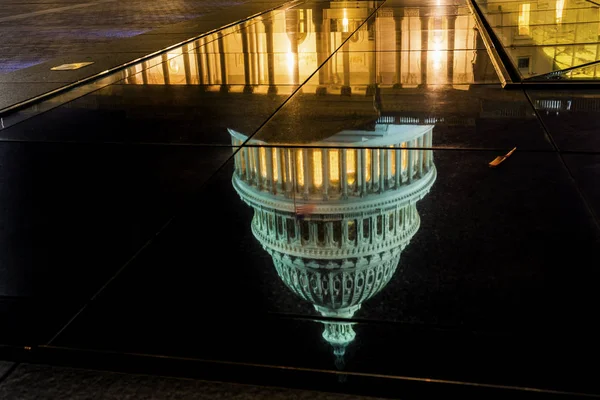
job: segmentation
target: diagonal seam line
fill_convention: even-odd
[[[535,113],[536,117],[542,126],[551,143],[555,149],[555,151],[558,155],[560,160],[567,172],[571,181],[573,184],[578,194],[591,216],[598,230],[600,230],[600,223],[599,216],[597,216],[587,198],[581,190],[581,189],[571,170],[564,159],[563,155],[558,146],[554,140],[548,128],[541,117],[538,111],[535,107],[532,99],[527,91],[523,89],[524,93]]]
[[[114,82],[110,82],[80,94],[76,94],[74,97],[67,100],[40,112],[27,117],[7,126],[4,126],[2,115],[4,114],[4,110],[0,110],[0,130],[8,129],[32,118],[42,115],[55,109],[73,102],[83,97],[101,90],[109,86],[118,85],[128,86],[128,84],[122,84],[130,77],[125,77]],[[167,54],[167,58],[154,63],[148,63],[161,54],[157,54],[153,57],[146,56],[132,62],[131,66],[138,64],[141,66],[141,70],[133,75],[139,75],[168,61],[181,56],[182,55],[175,54],[169,57],[166,49],[162,54],[163,55]],[[221,36],[221,38],[226,37],[239,32],[252,26],[257,24],[260,15],[247,21],[243,21],[230,27],[232,28],[238,25],[239,29]],[[93,85],[95,79],[88,83],[82,81],[80,86],[73,87],[69,89],[68,86],[60,87],[54,90],[61,92],[56,95],[66,95],[76,89],[85,89],[89,85]],[[206,41],[200,45],[188,48],[187,55],[193,51],[206,47],[210,44],[219,40],[219,38],[210,41]],[[229,28],[225,26],[212,33],[208,33],[193,40],[190,43],[196,42],[213,34],[220,33],[218,32]],[[122,68],[119,66],[105,78],[109,78],[111,74],[116,74],[122,69],[128,68],[128,65]],[[10,107],[6,108],[10,116]],[[37,82],[21,82],[24,84]],[[30,142],[41,142],[34,140],[30,140]],[[276,10],[272,10],[264,13],[273,12]],[[40,95],[45,97],[48,93]],[[298,0],[292,0],[292,4]],[[46,101],[43,97],[40,101]],[[7,141],[1,138],[0,141]],[[73,143],[79,143],[74,140]],[[0,86],[3,84],[0,81]],[[241,26],[246,22],[242,28]],[[179,47],[185,46],[185,44]],[[25,100],[27,103],[29,100]],[[47,96],[52,97],[53,95]]]
[[[241,144],[239,149],[232,155],[234,155],[254,137],[265,125],[271,121],[274,117],[304,86],[314,76],[329,62],[332,58],[350,39],[356,32],[358,32],[367,21],[371,19],[374,14],[385,4],[387,0],[383,0],[379,5],[350,35],[335,49],[311,75],[306,78],[304,82],[297,87],[292,93],[270,116],[257,128],[253,134],[248,137],[246,141]]]
[[[45,345],[51,345],[78,317],[96,299],[100,293],[124,271],[150,244],[154,242],[155,238],[175,219],[176,214],[171,217],[159,230],[156,234],[143,245],[116,273],[82,306],[67,322]],[[202,186],[203,187],[209,183],[235,156],[240,150],[265,124],[269,122],[278,111],[316,74],[337,52],[352,36],[356,32],[374,15],[385,2],[385,0],[358,26],[356,30],[352,32],[345,41],[341,43],[339,47],[300,85],[255,131],[252,135],[233,152],[231,156],[226,159],[219,168],[217,168],[213,174]]]
[[[167,52],[173,49],[193,42],[199,39],[246,22],[276,10],[301,4],[307,0],[291,0],[285,3],[257,13],[237,21],[227,24],[223,26],[206,32],[147,55],[107,70],[50,91],[39,95],[32,98],[1,109],[0,110],[0,116],[6,115],[14,111],[30,106],[51,98],[59,94],[95,81],[101,78],[147,60]]]
[[[5,373],[0,376],[0,384],[2,384],[14,371],[20,364],[21,363],[14,363]]]
[[[117,270],[115,274],[105,282],[103,286],[99,288],[71,318],[67,322],[47,343],[48,346],[61,335],[63,331],[69,327],[81,313],[85,311],[90,304],[100,295],[102,291],[120,275],[141,253],[155,241],[156,237],[166,229],[170,225],[174,218],[172,215],[168,220],[144,245]]]

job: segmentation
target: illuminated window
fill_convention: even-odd
[[[519,70],[520,69],[529,69],[530,59],[529,57],[518,57],[517,61]]]
[[[333,183],[339,183],[340,176],[339,171],[339,150],[330,150],[329,153],[329,166],[330,182]]]
[[[313,182],[315,187],[319,188],[322,186],[323,182],[322,158],[322,154],[321,150],[313,150]]]
[[[347,172],[346,170],[347,177],[347,181],[348,185],[353,185],[356,180],[356,172],[357,168],[356,163],[357,162],[356,157],[356,150],[345,150],[347,155]]]
[[[565,0],[556,0],[556,23],[561,23],[563,14]]]
[[[529,29],[530,11],[530,3],[519,4],[518,27],[518,31],[519,35],[529,35],[530,31]]]
[[[391,170],[392,176],[395,176],[396,172],[396,152],[397,151],[393,150],[389,153],[391,153],[390,162],[391,166]]]

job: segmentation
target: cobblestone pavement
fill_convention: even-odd
[[[229,7],[245,3],[249,0],[134,0],[123,1],[115,0],[98,0],[92,1],[70,0],[0,0],[0,74],[28,67],[67,53],[81,51],[84,47],[140,34],[156,28],[194,18]]]

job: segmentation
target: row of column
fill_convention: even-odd
[[[295,244],[321,246],[328,248],[337,248],[376,244],[394,237],[400,236],[405,232],[416,222],[418,217],[414,203],[403,207],[390,210],[381,214],[355,218],[344,218],[338,221],[300,220],[279,214],[274,211],[256,208],[253,222],[256,228],[266,237],[281,244]]]
[[[197,82],[201,85],[221,84],[225,87],[229,84],[226,51],[226,43],[222,34],[218,33],[208,38],[200,39],[192,45],[182,46],[182,56],[185,72],[185,82],[189,84]],[[249,24],[241,33],[245,85],[250,90],[253,85],[262,83],[261,75],[266,69],[267,81],[271,92],[276,92],[273,22],[269,20],[262,21],[266,35],[266,43],[261,43],[258,33],[258,24]],[[408,35],[409,44],[414,33],[410,28],[403,33],[402,27],[403,21],[414,17],[394,16],[396,41],[396,72],[395,83],[399,86],[402,82],[402,57],[412,57],[412,50],[403,48],[403,34]],[[330,53],[330,33],[326,27],[329,22],[322,19],[322,11],[316,10],[313,14],[318,65],[322,64]],[[429,52],[430,16],[420,16],[421,24],[420,72],[421,72],[420,82],[423,86],[428,83],[427,70]],[[456,15],[445,16],[448,25],[444,30],[448,36],[447,55],[447,82],[453,82]],[[289,31],[290,48],[294,55],[295,65],[290,84],[299,84],[298,45],[298,34]],[[350,87],[351,83],[349,41],[342,50],[344,87]],[[377,66],[375,53],[368,53],[371,76],[370,83],[375,85],[377,78],[376,74]],[[162,70],[165,84],[171,84],[168,55],[164,54],[162,58]],[[328,68],[324,67],[319,70],[319,84],[328,84],[332,66],[331,61]],[[142,71],[142,83],[149,84],[147,64]],[[133,84],[136,79],[134,70],[127,80]],[[191,65],[195,61],[197,77],[193,77]],[[260,52],[266,52],[266,66],[263,58]],[[190,51],[194,52],[196,60],[191,60]],[[346,32],[341,39],[344,40],[351,34]],[[207,47],[212,47],[212,51],[207,52]],[[410,70],[410,61],[407,66]],[[292,19],[288,18],[291,24]]]
[[[417,139],[389,148],[373,149],[282,148],[276,147],[244,147],[237,152],[235,158],[236,173],[245,182],[261,190],[275,195],[284,194],[291,196],[299,196],[306,199],[313,198],[328,199],[334,197],[362,196],[371,193],[381,193],[410,183],[427,173],[433,164],[432,143],[432,130]]]

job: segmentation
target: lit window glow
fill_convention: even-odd
[[[519,6],[518,27],[518,31],[519,35],[529,35],[530,31],[529,27],[530,21],[530,6],[529,2],[524,4],[520,4]]]

